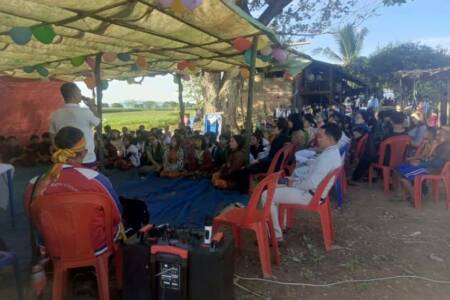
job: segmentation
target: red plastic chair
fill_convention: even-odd
[[[422,209],[422,186],[424,181],[428,180],[432,180],[432,192],[433,198],[436,203],[439,201],[439,185],[441,181],[444,183],[446,194],[446,206],[449,210],[450,198],[450,162],[446,162],[440,174],[434,175],[420,175],[415,177],[414,182],[414,200],[416,209]],[[405,192],[403,189],[403,194],[405,197]]]
[[[90,266],[95,266],[100,299],[109,300],[108,258],[115,253],[115,263],[118,288],[122,289],[122,266],[123,256],[122,249],[113,242],[114,229],[112,217],[112,202],[104,195],[96,193],[79,193],[62,193],[38,197],[31,203],[31,214],[33,222],[43,237],[45,244],[46,250],[53,263],[54,270],[53,279],[53,300],[62,300],[69,289],[68,270],[74,268]],[[107,245],[107,250],[98,256],[94,255],[95,250],[92,242],[93,236],[104,229]],[[97,228],[97,232],[92,232],[92,221],[100,214],[104,214],[104,228]]]
[[[337,179],[341,171],[342,167],[341,167],[329,173],[322,181],[317,188],[315,193],[308,205],[298,204],[279,204],[279,215],[280,225],[285,228],[284,216],[287,214],[288,220],[288,227],[292,227],[294,219],[293,212],[296,209],[315,212],[320,215],[321,225],[325,248],[327,251],[331,250],[331,246],[334,240],[335,236],[329,196],[329,191],[324,199],[322,201],[321,197],[327,186],[333,187],[330,183]]]
[[[293,153],[293,148],[295,147],[292,143],[287,143],[279,150],[277,152],[272,160],[268,170],[264,173],[251,174],[249,178],[250,182],[249,183],[250,191],[249,189],[250,194],[253,190],[253,183],[260,180],[265,177],[277,171],[277,166],[280,166],[280,171],[281,169],[284,173],[284,169],[288,167],[288,163],[290,158]]]
[[[368,136],[370,135],[366,134],[360,138],[357,142],[355,152],[355,157],[359,160],[361,159],[363,155],[367,144],[368,138]]]
[[[232,230],[235,241],[236,248],[240,248],[241,242],[240,229],[247,229],[255,232],[257,240],[262,270],[264,277],[272,277],[270,251],[268,237],[270,232],[271,240],[275,256],[275,263],[280,264],[280,257],[277,240],[276,239],[271,214],[271,207],[274,194],[281,172],[277,172],[269,175],[262,180],[256,187],[246,208],[236,208],[218,216],[214,219],[213,226],[213,231],[216,232],[223,225],[228,225],[232,226]],[[267,197],[262,209],[258,209],[258,204],[262,194],[266,189]]]
[[[376,169],[381,169],[383,174],[384,192],[387,193],[389,192],[392,181],[392,173],[395,167],[404,161],[405,156],[407,148],[411,142],[411,138],[405,134],[400,136],[395,136],[387,139],[381,143],[379,153],[379,158],[378,163],[372,163],[369,168],[369,187],[371,187],[375,168]],[[384,165],[386,150],[389,146],[390,150],[390,157],[388,165]]]

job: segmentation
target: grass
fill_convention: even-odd
[[[111,112],[105,112],[103,115],[103,125],[110,125],[114,129],[122,130],[120,129],[125,126],[132,130],[138,129],[139,125],[144,125],[147,129],[155,127],[160,128],[169,125],[169,126],[178,124],[179,120],[179,114],[178,110],[143,110],[141,111]],[[188,113],[192,116],[196,112],[187,110],[186,113]]]

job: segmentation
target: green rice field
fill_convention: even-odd
[[[125,126],[131,130],[135,130],[141,125],[145,125],[146,128],[149,129],[154,127],[161,128],[168,125],[170,126],[175,125],[179,122],[179,114],[178,110],[139,110],[141,111],[107,112],[103,113],[103,121],[104,125],[110,125],[114,129],[122,130],[120,129]],[[196,112],[192,111],[185,111],[192,115]]]

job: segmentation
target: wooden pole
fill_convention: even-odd
[[[446,107],[447,109],[445,117],[446,119],[446,125],[449,125],[448,117],[449,115],[450,107],[449,102],[450,104],[450,79],[448,79],[447,82],[447,91],[446,96],[447,96],[445,100],[446,102]]]
[[[246,149],[247,157],[250,150],[250,143],[252,132],[252,125],[253,103],[254,93],[255,71],[257,46],[258,42],[258,36],[254,36],[252,43],[252,51],[250,67],[250,72],[248,88],[247,114],[245,127],[246,139]]]
[[[185,109],[183,101],[183,86],[182,82],[181,75],[177,74],[175,76],[177,84],[178,84],[178,93],[179,109],[180,123],[179,128],[183,128],[185,127],[184,118],[185,113]]]
[[[102,99],[103,93],[102,95],[101,78],[101,66],[102,54],[100,53],[96,55],[95,66],[95,75],[96,89],[97,111],[98,118],[100,119],[100,122],[96,129],[97,137],[97,141],[100,148],[97,152],[99,156],[97,161],[103,162],[104,158],[104,153],[100,150],[104,148],[103,147],[102,130],[103,128],[102,113]]]

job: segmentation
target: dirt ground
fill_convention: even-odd
[[[281,265],[273,266],[274,280],[286,282],[299,282],[320,284],[352,279],[364,279],[402,275],[414,275],[427,277],[437,280],[450,280],[450,212],[446,208],[443,193],[438,204],[433,203],[429,196],[425,197],[422,210],[416,210],[408,203],[402,201],[396,191],[385,197],[380,182],[371,189],[364,182],[351,187],[344,198],[344,208],[332,210],[337,234],[334,249],[328,252],[324,249],[318,216],[311,213],[297,212],[295,226],[286,233],[284,243],[281,247]],[[241,280],[236,283],[253,292],[253,294],[236,287],[236,300],[259,299],[423,299],[450,299],[450,284],[439,284],[413,279],[394,279],[385,281],[345,284],[329,287],[308,287],[286,286],[269,283]],[[242,276],[261,278],[261,272],[255,240],[252,234],[247,234],[243,248],[236,256],[236,273]],[[2,270],[0,274],[0,299],[17,299],[14,281],[9,270]],[[28,283],[26,283],[26,299],[32,299]],[[51,299],[49,285],[44,299]],[[8,226],[7,222],[2,222],[2,226]],[[76,296],[71,299],[81,299]],[[30,281],[27,275],[26,282]],[[28,268],[23,266],[24,271]]]
[[[427,196],[424,200],[423,210],[416,210],[408,203],[402,201],[397,192],[384,196],[381,185],[375,185],[371,190],[365,182],[351,187],[345,197],[346,201],[342,209],[334,209],[333,214],[336,231],[336,239],[333,251],[326,252],[323,245],[318,215],[298,211],[296,225],[285,234],[286,241],[281,247],[281,265],[273,267],[274,280],[286,282],[299,282],[319,284],[351,279],[364,279],[402,275],[416,275],[444,281],[450,280],[450,212],[446,208],[443,193],[440,201],[437,205]],[[241,280],[238,283],[261,296],[254,295],[236,288],[237,299],[380,299],[450,299],[450,284],[437,284],[415,279],[395,279],[377,282],[344,284],[330,287],[297,287]],[[248,244],[237,260],[235,273],[247,277],[261,277],[261,273],[256,248],[253,244]]]

